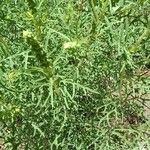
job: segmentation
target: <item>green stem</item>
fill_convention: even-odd
[[[32,50],[35,54],[36,57],[39,62],[41,67],[47,67],[51,66],[49,61],[47,59],[47,55],[46,54],[41,47],[37,41],[32,37],[28,37],[27,39],[27,43],[31,46]]]
[[[90,7],[91,7],[94,18],[95,25],[96,23],[97,25],[98,17],[98,16],[96,12],[95,7],[94,0],[88,0],[89,2]]]

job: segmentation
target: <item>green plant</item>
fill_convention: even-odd
[[[143,102],[150,89],[150,81],[149,74],[144,74],[145,71],[149,73],[150,41],[150,31],[149,8],[150,4],[148,0],[134,0],[130,1],[124,0],[76,0],[35,0],[19,1],[3,0],[0,4],[0,87],[0,137],[4,142],[5,149],[32,149],[45,150],[49,149],[90,150],[104,149],[108,150],[119,149],[137,149],[144,140],[144,147],[149,147],[150,143],[148,138],[149,134],[149,121],[144,114],[144,106]]]

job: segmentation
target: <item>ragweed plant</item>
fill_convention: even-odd
[[[95,150],[104,149],[108,150],[125,149],[137,149],[150,147],[149,134],[149,108],[148,104],[150,93],[149,63],[150,53],[150,23],[149,8],[150,4],[148,0],[100,0],[42,0],[26,0],[14,1],[8,0],[0,2],[0,98],[0,145],[3,144],[5,149],[10,149],[14,150],[18,149],[45,150]]]

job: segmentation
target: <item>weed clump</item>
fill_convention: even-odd
[[[0,3],[0,87],[0,144],[7,149],[40,149],[38,150],[49,149],[90,150],[109,149],[138,149],[143,143],[143,147],[148,148],[150,144],[149,138],[149,119],[148,115],[149,109],[148,103],[150,95],[149,65],[150,49],[150,24],[149,7],[150,5],[148,0],[129,1],[123,0],[112,1],[82,0],[56,0],[46,1],[41,0],[13,1],[8,0]]]

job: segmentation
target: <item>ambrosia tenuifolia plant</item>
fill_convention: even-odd
[[[0,100],[0,144],[6,149],[32,149],[45,150],[50,149],[55,150],[64,149],[68,150],[131,149],[138,148],[140,142],[144,142],[144,147],[148,147],[150,143],[148,138],[149,120],[148,116],[144,112],[145,108],[149,108],[147,104],[150,87],[149,68],[150,46],[150,23],[149,8],[150,4],[148,0],[129,1],[125,0],[76,0],[29,0],[23,1],[1,0],[0,5]]]

